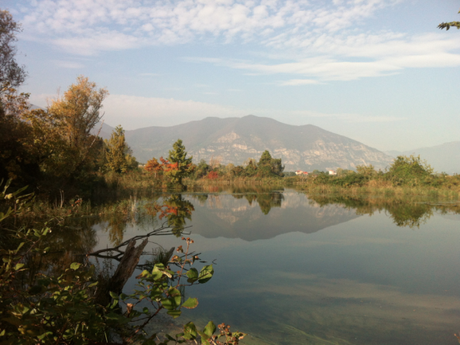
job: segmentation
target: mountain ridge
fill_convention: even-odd
[[[168,127],[154,126],[125,131],[126,140],[132,149],[135,157],[141,162],[145,162],[153,157],[157,159],[161,156],[166,157],[174,142],[180,137],[189,153],[197,164],[202,159],[208,162],[213,158],[223,164],[241,165],[249,158],[259,159],[264,150],[268,150],[274,158],[281,158],[287,172],[299,169],[309,171],[316,169],[321,170],[342,168],[347,169],[353,169],[358,165],[373,165],[378,169],[383,169],[389,165],[393,159],[384,153],[347,137],[333,133],[311,124],[297,126],[286,124],[270,118],[249,115],[240,118],[236,117],[224,118],[212,117]],[[102,136],[107,136],[109,125],[103,125]]]

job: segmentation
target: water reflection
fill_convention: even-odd
[[[292,191],[285,193],[281,211],[289,214],[281,217],[289,228],[289,218],[294,222],[306,217],[309,222],[317,222],[312,216],[323,220],[346,211],[355,217],[308,234],[292,231],[259,241],[241,241],[247,234],[236,233],[233,237],[222,238],[222,228],[215,223],[207,225],[212,236],[198,237],[197,243],[207,249],[206,255],[218,258],[217,272],[221,273],[212,284],[199,292],[201,299],[198,318],[204,322],[207,318],[227,320],[235,327],[251,334],[250,343],[267,344],[456,344],[454,335],[460,327],[460,296],[458,290],[460,275],[458,243],[460,236],[457,224],[442,216],[446,213],[456,220],[460,219],[457,207],[422,203],[412,200],[405,210],[416,210],[413,221],[395,208],[404,206],[398,200],[389,201],[368,199],[344,200],[340,207],[327,200],[313,200]],[[219,195],[208,198],[219,198],[220,209],[207,209],[208,213],[222,211],[228,216],[242,207],[253,211],[246,219],[262,214],[257,206],[249,207],[246,200],[236,203],[232,196]],[[259,240],[264,234],[264,223],[253,222],[245,231],[257,234]],[[197,207],[192,232],[203,233],[195,225],[206,212]],[[404,225],[419,225],[418,231],[400,231]],[[277,209],[272,209],[269,215],[262,216],[274,222]],[[233,211],[225,212],[227,207],[233,207]],[[289,213],[291,206],[297,212]]]
[[[329,205],[339,205],[345,208],[356,210],[356,215],[372,215],[377,212],[385,211],[393,220],[395,224],[399,227],[419,228],[423,224],[424,224],[433,216],[434,212],[438,212],[442,214],[460,214],[460,209],[456,203],[439,203],[421,202],[420,199],[412,198],[364,197],[337,195],[309,195],[309,199],[313,201],[322,207]]]
[[[192,212],[195,210],[193,204],[189,201],[184,199],[181,194],[174,194],[163,200],[162,204],[159,208],[160,212],[159,218],[161,219],[165,218],[167,221],[167,226],[172,228],[173,233],[178,237],[182,234],[187,222],[187,220],[192,221]]]
[[[286,233],[295,232],[312,233],[328,227],[349,221],[360,216],[352,210],[334,205],[322,205],[311,203],[303,193],[290,192],[288,200],[286,199],[283,191],[264,191],[260,193],[256,193],[252,190],[245,193],[241,190],[237,190],[237,193],[227,194],[210,194],[200,198],[205,201],[196,205],[194,215],[192,232],[210,238],[220,237],[231,238],[240,238],[247,241],[272,238]],[[193,194],[185,196],[191,199],[196,198]]]
[[[248,343],[259,344],[455,344],[457,340],[453,336],[460,326],[460,298],[458,291],[460,276],[458,243],[460,234],[452,221],[438,216],[447,215],[458,220],[458,206],[433,204],[410,198],[404,199],[308,196],[294,191],[259,191],[228,188],[221,193],[209,191],[183,194],[160,194],[149,200],[138,200],[136,222],[126,225],[122,236],[128,238],[143,231],[143,224],[149,219],[192,232],[196,241],[196,250],[202,252],[206,261],[217,259],[216,274],[211,283],[195,290],[201,306],[186,316],[187,320],[229,322],[234,328],[250,333]],[[162,238],[161,243],[167,249],[176,245],[175,237]],[[399,231],[403,227],[420,231]]]
[[[73,253],[89,253],[109,247],[121,246],[132,237],[142,238],[163,225],[173,230],[168,233],[178,236],[185,231],[191,231],[196,241],[196,250],[203,253],[205,261],[217,260],[216,275],[211,283],[195,290],[201,306],[189,314],[190,318],[206,321],[227,322],[236,328],[251,334],[249,343],[268,344],[437,344],[456,344],[456,339],[451,335],[460,329],[460,273],[458,244],[460,237],[458,230],[459,208],[455,205],[431,203],[413,198],[390,198],[305,195],[292,190],[245,190],[241,188],[228,187],[220,193],[209,191],[181,194],[161,193],[147,197],[122,200],[97,210],[94,216],[70,220],[62,230],[53,231],[52,246],[61,250],[46,258],[47,269],[53,270],[74,260]],[[176,236],[166,236],[158,240],[150,239],[149,250],[163,246],[156,254],[168,253],[177,243]],[[401,231],[401,227],[419,231]],[[135,284],[131,281],[128,288]]]

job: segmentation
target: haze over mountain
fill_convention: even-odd
[[[157,159],[161,156],[166,157],[174,142],[181,138],[188,152],[197,164],[203,158],[207,163],[212,158],[219,160],[221,164],[232,163],[236,165],[242,164],[249,158],[254,158],[258,160],[264,151],[269,150],[273,158],[281,158],[287,172],[299,169],[309,171],[341,168],[346,169],[353,169],[358,165],[367,165],[371,164],[378,169],[384,169],[394,160],[386,154],[349,138],[329,132],[313,125],[296,126],[285,124],[269,118],[259,117],[250,115],[240,118],[220,118],[212,117],[179,125],[168,127],[150,127],[133,130],[129,130],[125,132],[126,139],[138,161],[145,162],[153,157]],[[105,125],[100,133],[105,138],[110,131]]]
[[[434,168],[435,172],[445,172],[449,174],[456,173],[460,173],[460,141],[455,141],[453,142],[445,143],[437,146],[420,148],[412,150],[399,152],[400,151],[389,151],[387,153],[394,157],[401,155],[409,156],[410,155],[420,155],[421,159],[425,160]]]

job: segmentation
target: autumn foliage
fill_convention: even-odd
[[[153,173],[158,173],[162,171],[163,169],[162,165],[160,164],[156,158],[152,158],[152,159],[148,161],[144,168],[147,171]]]
[[[217,179],[219,177],[219,173],[215,171],[210,171],[206,177],[208,179],[212,179],[210,180]]]

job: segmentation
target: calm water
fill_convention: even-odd
[[[333,200],[322,198],[308,199],[306,195],[292,190],[270,193],[227,193],[215,194],[194,193],[162,197],[156,201],[186,202],[185,208],[192,216],[185,221],[195,242],[193,249],[202,253],[201,258],[215,264],[215,276],[206,285],[190,287],[189,294],[199,299],[199,308],[184,313],[176,322],[168,322],[160,327],[167,329],[192,320],[203,325],[208,321],[230,324],[232,328],[250,334],[243,344],[459,344],[453,334],[460,332],[460,215],[458,206],[440,207],[414,202],[389,202],[376,199],[360,200],[337,198]],[[113,227],[108,222],[96,225],[98,240],[95,250],[146,232],[159,225],[159,221],[143,222],[138,220],[126,225]],[[173,236],[151,238],[150,250],[160,245],[167,249],[183,243]],[[136,206],[140,211],[149,201],[138,201]],[[134,280],[127,283],[126,290],[133,288]]]

